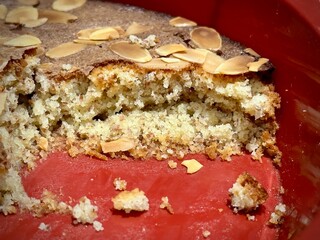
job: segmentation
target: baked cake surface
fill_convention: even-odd
[[[83,5],[67,12],[52,12],[53,1],[42,1],[34,7],[30,6],[22,8],[23,14],[11,13],[21,5],[18,1],[2,1],[8,10],[0,24],[0,78],[0,97],[1,179],[0,183],[1,197],[0,211],[5,214],[14,213],[17,206],[39,213],[39,205],[44,206],[43,201],[31,198],[24,192],[18,172],[24,166],[34,168],[38,159],[57,149],[66,150],[72,156],[86,154],[105,160],[111,157],[123,157],[168,159],[171,155],[181,158],[189,153],[205,152],[212,159],[219,157],[228,161],[232,155],[249,151],[254,159],[260,160],[264,153],[271,156],[276,164],[280,164],[281,154],[276,145],[275,133],[278,127],[275,117],[275,110],[279,107],[280,99],[268,77],[273,68],[270,62],[253,51],[221,35],[211,28],[198,26],[192,21],[134,7],[102,1],[88,1]],[[62,204],[57,204],[57,210],[71,211]]]

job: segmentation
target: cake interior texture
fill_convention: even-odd
[[[19,173],[24,166],[30,169],[35,168],[38,160],[46,157],[48,153],[59,150],[66,151],[74,157],[80,154],[86,154],[104,160],[115,158],[126,158],[143,159],[154,158],[161,160],[176,157],[181,159],[188,153],[205,153],[212,159],[220,158],[227,161],[231,161],[231,156],[250,152],[253,159],[260,160],[263,155],[270,156],[276,164],[280,163],[281,154],[276,145],[276,131],[278,127],[275,117],[275,112],[281,101],[271,82],[262,78],[260,73],[249,73],[232,75],[208,73],[200,64],[191,63],[186,67],[171,69],[152,68],[122,59],[109,60],[93,66],[87,74],[73,69],[75,63],[65,60],[55,77],[47,73],[50,67],[36,49],[32,48],[25,51],[21,58],[8,61],[0,72],[1,81],[0,86],[2,111],[0,115],[1,160],[0,171],[0,211],[6,215],[17,212],[16,207],[30,210],[37,214],[40,210],[38,206],[44,204],[43,200],[31,198],[24,192]],[[117,150],[110,150],[111,143],[115,143]]]

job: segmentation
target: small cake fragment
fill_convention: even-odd
[[[231,206],[233,207],[233,211],[237,213],[239,211],[243,211],[248,212],[257,209],[260,205],[264,203],[268,197],[268,193],[260,183],[252,176],[249,173],[245,172],[238,176],[236,181],[233,185],[229,190],[229,195],[231,199]]]
[[[254,221],[255,220],[255,216],[254,215],[246,214],[247,219],[250,221]]]
[[[89,199],[85,196],[80,199],[79,203],[74,206],[72,210],[72,215],[74,218],[74,219],[73,223],[76,224],[80,223],[84,224],[88,223],[92,224],[94,221],[98,216],[97,214],[98,208],[97,206],[92,205],[90,199]]]
[[[284,219],[282,218],[285,216],[286,212],[286,205],[282,203],[279,203],[279,204],[275,206],[275,208],[274,212],[271,213],[269,221],[270,224],[278,225],[283,223]]]
[[[40,226],[39,224],[38,229],[42,230],[43,231],[49,231],[50,230],[50,226],[49,225],[42,222],[41,224],[40,222]]]
[[[172,169],[178,168],[177,167],[177,162],[173,161],[174,160],[169,160],[168,162],[168,166]]]
[[[5,108],[6,101],[7,97],[7,93],[3,92],[1,93],[0,94],[0,114],[2,113]]]
[[[166,209],[170,214],[174,214],[173,208],[172,207],[170,203],[169,204],[169,200],[167,196],[161,198],[162,202],[161,201],[160,208],[162,209]]]
[[[192,174],[197,172],[204,166],[201,163],[194,159],[189,159],[191,160],[184,160],[181,164],[186,167],[187,167],[187,172],[188,174]]]
[[[129,213],[132,211],[145,211],[149,210],[149,201],[147,197],[146,198],[145,193],[137,188],[134,189],[130,191],[125,190],[121,192],[113,198],[112,197],[113,206],[114,204],[114,209],[119,210],[123,210],[127,213]]]
[[[121,191],[126,190],[127,184],[127,182],[119,177],[117,178],[115,178],[113,182],[114,186],[116,190],[120,190]]]
[[[208,238],[211,234],[211,232],[207,230],[203,230],[202,234],[204,238]]]
[[[94,222],[93,220],[93,227],[97,232],[105,230],[104,229],[104,228],[101,222],[95,220]]]

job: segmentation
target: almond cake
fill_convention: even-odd
[[[173,156],[181,158],[190,153],[205,153],[212,159],[219,158],[230,162],[231,156],[250,152],[253,159],[260,160],[263,155],[271,157],[275,164],[280,164],[281,154],[276,145],[275,135],[278,127],[275,117],[275,112],[281,102],[270,77],[273,67],[269,61],[250,49],[221,35],[213,28],[202,26],[183,17],[175,17],[130,6],[102,1],[77,1],[57,0],[11,1],[7,0],[0,3],[0,139],[1,159],[0,166],[0,212],[6,215],[17,212],[17,207],[37,213],[44,202],[30,197],[25,193],[19,173],[23,166],[33,170],[39,160],[54,150],[64,150],[74,157],[80,154],[86,154],[104,160],[115,158],[147,159],[152,157],[161,160]],[[66,212],[73,211],[62,204]]]

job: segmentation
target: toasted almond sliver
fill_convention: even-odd
[[[206,27],[200,27],[193,29],[190,34],[191,39],[198,47],[206,49],[214,50],[218,50],[220,49],[222,44],[222,40],[220,35],[215,29]]]
[[[40,9],[38,10],[39,14],[39,18],[46,18],[48,19],[48,23],[62,23],[66,24],[69,22],[75,21],[78,17],[72,14],[58,11],[46,9]]]
[[[92,45],[102,45],[100,44],[105,43],[105,41],[90,40],[84,39],[76,39],[72,41],[75,43],[81,44]]]
[[[3,4],[0,4],[0,19],[5,19],[6,16],[8,11],[7,7]]]
[[[106,40],[119,38],[119,34],[117,30],[111,27],[107,27],[95,31],[90,34],[89,37],[90,40]]]
[[[249,71],[248,64],[249,63],[254,61],[254,58],[250,56],[246,56],[244,55],[242,56],[237,56],[229,59],[224,62],[216,68],[215,73],[221,74],[234,75],[241,74],[245,73]]]
[[[46,54],[47,57],[52,58],[54,59],[68,56],[79,52],[85,49],[87,45],[83,44],[79,44],[71,42],[66,42],[68,43],[64,43],[56,47],[49,50]]]
[[[5,109],[5,105],[7,96],[7,93],[2,92],[1,94],[0,92],[0,113],[1,115],[4,109]]]
[[[82,6],[86,3],[86,0],[57,0],[53,2],[52,7],[54,10],[61,11],[69,11],[78,8]]]
[[[255,57],[260,57],[260,56],[257,52],[250,48],[246,48],[243,50],[246,54],[247,53]]]
[[[90,35],[94,32],[102,28],[87,28],[89,29],[84,29],[79,31],[77,34],[77,38],[80,39],[86,40],[90,40]]]
[[[173,18],[169,21],[170,26],[171,25],[177,27],[188,27],[197,26],[197,23],[182,17],[178,17],[180,16]]]
[[[136,145],[135,141],[133,139],[127,138],[121,138],[116,140],[108,142],[102,142],[100,143],[102,150],[103,153],[109,153],[116,152],[127,151],[134,148]]]
[[[221,57],[214,53],[210,52],[209,52],[206,57],[205,61],[202,67],[203,67],[204,71],[208,72],[213,74],[218,66],[222,64],[225,60]]]
[[[201,163],[194,159],[189,159],[191,160],[186,160],[182,161],[182,163],[181,164],[186,167],[187,167],[187,172],[188,174],[192,174],[200,170],[203,166]]]
[[[133,61],[142,63],[150,61],[152,58],[152,57],[148,50],[146,49],[141,48],[138,44],[133,44],[125,41],[121,41],[119,42],[113,43],[110,47],[111,50],[118,55],[122,57]]]
[[[20,18],[24,18],[32,20],[34,20],[38,19],[38,11],[36,8],[28,6],[21,6],[23,7],[18,7],[9,11],[5,19],[5,22],[8,23],[15,23],[19,24],[20,22]]]
[[[189,48],[183,52],[175,53],[172,55],[175,57],[189,62],[203,64],[205,60],[207,53],[208,52],[198,49],[193,49]]]
[[[31,35],[21,35],[3,43],[3,45],[17,47],[24,47],[37,45],[42,43],[41,42],[40,39]]]
[[[168,44],[166,45],[160,46],[159,48],[155,49],[156,53],[160,55],[161,56],[167,56],[173,53],[180,52],[187,50],[187,48],[182,44]]]
[[[35,6],[39,4],[39,0],[18,0],[19,3],[24,5]]]
[[[159,58],[164,62],[167,63],[176,63],[181,62],[181,60],[177,58],[171,57],[163,57]]]
[[[24,25],[24,27],[31,28],[37,27],[42,25],[47,22],[48,19],[46,18],[40,18],[35,20],[26,18],[22,17],[24,18],[20,18],[20,24]]]
[[[137,23],[138,22],[133,22],[127,29],[125,33],[126,33],[127,36],[132,35],[140,34],[141,33],[151,30],[152,28],[153,27],[149,26]]]
[[[167,63],[162,60],[163,59],[158,58],[154,58],[150,61],[145,63],[139,63],[137,64],[138,66],[146,69],[150,69],[154,70],[159,69],[164,70],[173,70],[178,71],[186,68],[190,66],[190,63],[188,62],[179,60],[178,62]]]
[[[253,62],[249,62],[247,66],[249,67],[249,71],[254,72],[258,72],[260,67],[266,63],[269,62],[269,59],[265,58],[261,58],[257,61]]]

